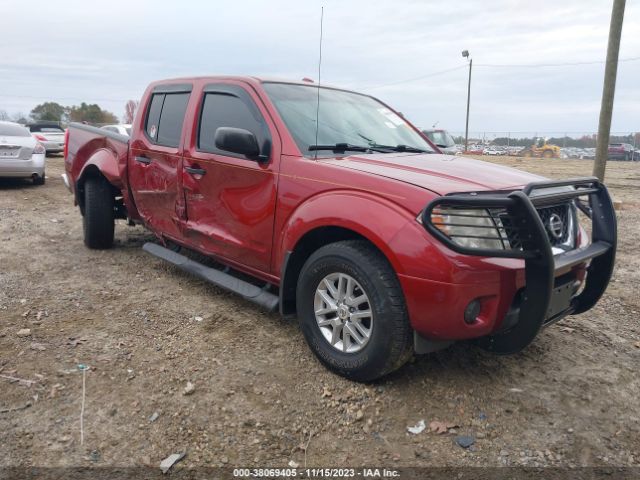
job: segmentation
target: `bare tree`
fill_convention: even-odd
[[[24,124],[28,123],[29,119],[29,115],[23,112],[18,112],[13,115],[12,120],[13,121],[17,123]]]
[[[8,121],[10,118],[6,111],[4,110],[0,110],[0,121]]]
[[[139,104],[139,102],[134,100],[128,100],[125,105],[124,124],[132,124],[135,117],[135,114]]]

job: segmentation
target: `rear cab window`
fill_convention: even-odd
[[[51,126],[31,125],[33,126],[29,126],[29,130],[34,133],[64,133],[64,129],[58,126]]]
[[[191,85],[168,85],[157,87],[152,94],[145,123],[145,133],[148,139],[154,144],[163,146],[176,148],[179,147],[182,133],[185,115],[191,91]]]

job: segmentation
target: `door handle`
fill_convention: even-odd
[[[151,163],[151,159],[147,157],[143,156],[135,156],[135,161],[139,163],[145,164],[149,164]]]
[[[185,167],[185,170],[189,173],[193,175],[204,175],[206,174],[206,170],[199,168],[189,167]]]

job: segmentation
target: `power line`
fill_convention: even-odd
[[[431,77],[439,75],[464,68],[468,68],[466,64],[444,70],[420,76],[385,84],[365,88],[365,90],[375,89],[409,82],[420,80]]]
[[[604,61],[585,61],[583,62],[563,62],[559,63],[537,64],[478,64],[475,66],[482,67],[512,68],[527,68],[550,67],[573,66],[585,65],[602,64],[607,63]],[[618,62],[627,62],[636,61],[640,60],[640,57],[630,57],[623,59],[619,59]]]
[[[526,68],[555,67],[576,66],[585,65],[604,64],[606,61],[597,61],[569,62],[538,64],[475,64],[476,67],[515,68]],[[384,87],[408,83],[428,78],[464,68],[468,67],[466,65],[459,66],[443,70],[420,76],[410,78],[376,86],[363,88],[365,90],[377,89]],[[628,57],[630,58],[619,59],[618,62],[630,62],[640,60],[640,57]]]

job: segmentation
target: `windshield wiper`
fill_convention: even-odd
[[[422,153],[434,153],[433,151],[421,149],[419,148],[401,144],[394,146],[388,145],[372,144],[370,147],[373,149],[384,149],[390,151],[399,152]]]
[[[346,143],[337,143],[332,145],[310,145],[308,149],[310,151],[316,151],[327,150],[332,151],[336,153],[343,153],[347,151],[351,151],[366,152],[371,151],[372,147],[364,146],[354,145]]]

